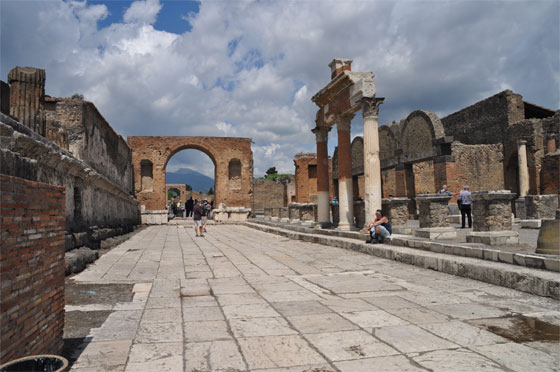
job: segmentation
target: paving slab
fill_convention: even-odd
[[[130,296],[110,305],[100,296],[85,304],[68,304],[68,309],[79,309],[84,318],[102,308],[110,314],[89,331],[89,345],[76,361],[71,371],[213,371],[301,372],[306,371],[461,371],[468,366],[470,370],[550,371],[560,365],[558,342],[531,341],[514,343],[491,332],[484,321],[513,314],[523,314],[553,325],[560,324],[560,302],[492,284],[435,271],[346,249],[273,235],[238,225],[215,225],[203,238],[193,238],[193,231],[180,225],[150,226],[136,236],[134,243],[126,242],[108,252],[72,280],[94,286],[124,284],[131,288]],[[407,254],[402,248],[392,247],[394,255]]]

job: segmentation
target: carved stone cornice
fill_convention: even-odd
[[[362,114],[364,118],[371,117],[378,117],[379,109],[380,104],[382,104],[384,100],[384,98],[378,98],[375,97],[371,98],[362,98],[360,101],[362,108]]]

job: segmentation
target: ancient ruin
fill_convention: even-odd
[[[140,206],[144,223],[167,223],[167,195],[165,183],[165,169],[171,157],[178,152],[187,149],[196,149],[203,152],[210,157],[215,167],[215,206],[222,204],[230,208],[238,208],[247,209],[251,208],[252,181],[253,167],[251,145],[251,139],[247,138],[217,137],[146,137],[128,136],[128,143],[132,151],[132,162],[134,170],[135,194]]]

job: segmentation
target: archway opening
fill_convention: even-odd
[[[186,148],[178,151],[171,156],[165,167],[165,174],[167,198],[167,204],[169,208],[175,207],[178,211],[177,215],[187,217],[192,216],[191,199],[193,204],[196,200],[206,201],[214,207],[215,195],[216,166],[212,158],[204,152],[200,150],[192,148]]]

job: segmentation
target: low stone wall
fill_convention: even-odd
[[[447,227],[449,226],[448,215],[449,217],[449,208],[448,206],[451,196],[439,194],[427,194],[423,195],[418,195],[416,199],[419,207],[419,222],[420,228]]]
[[[141,210],[141,223],[144,225],[154,225],[167,224],[169,217],[169,211],[165,210]]]
[[[65,269],[64,255],[65,251],[65,192],[64,188],[4,175],[0,175],[0,198],[1,202],[0,227],[0,264],[2,268],[0,275],[1,286],[0,291],[0,364],[28,355],[45,354],[60,354],[63,345]]]

